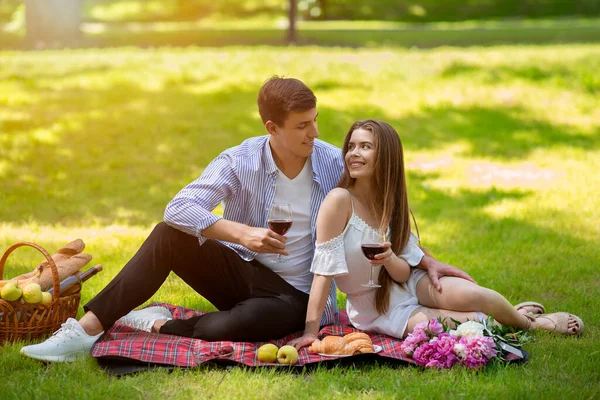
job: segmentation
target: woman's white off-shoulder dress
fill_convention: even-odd
[[[352,215],[343,232],[338,236],[326,242],[317,245],[311,267],[311,273],[328,276],[333,276],[337,287],[347,295],[347,301],[346,308],[350,321],[355,328],[366,331],[378,332],[392,336],[402,338],[410,315],[416,308],[420,307],[416,295],[416,286],[419,279],[425,275],[424,271],[412,268],[409,280],[402,286],[394,283],[391,288],[389,308],[386,314],[379,315],[375,306],[375,295],[378,288],[367,288],[360,285],[368,282],[370,264],[361,249],[361,242],[362,232],[366,229],[373,229],[354,213],[353,206]],[[419,263],[424,254],[418,245],[418,238],[412,233],[408,244],[398,256],[407,261],[409,265],[414,266]],[[380,267],[373,267],[373,279],[376,283]]]

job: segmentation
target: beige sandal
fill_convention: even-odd
[[[569,335],[577,336],[582,334],[584,330],[584,324],[582,320],[576,315],[565,312],[559,312],[552,314],[545,314],[535,315],[535,319],[546,319],[552,322],[554,328],[550,330],[559,333]],[[569,318],[573,318],[576,322],[579,328],[573,328],[569,331]],[[550,319],[549,315],[556,315],[556,323],[551,317]]]
[[[545,312],[545,307],[541,304],[536,302],[530,301],[526,301],[528,302],[523,302],[518,304],[513,307],[517,310],[518,310],[525,307],[535,307],[535,311],[527,311],[527,313],[530,313],[535,315],[544,314]]]

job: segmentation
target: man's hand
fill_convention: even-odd
[[[454,266],[439,261],[430,256],[425,255],[417,266],[418,268],[426,271],[432,283],[438,292],[441,293],[442,289],[439,279],[444,276],[454,276],[476,283],[468,274]]]
[[[248,228],[243,230],[240,240],[240,244],[241,244],[250,250],[259,253],[267,253],[280,254],[286,256],[290,253],[285,250],[287,238],[284,236],[280,235],[269,229],[250,227],[246,227]]]
[[[289,345],[294,347],[298,350],[299,350],[303,347],[311,345],[314,341],[318,339],[316,335],[309,333],[305,333],[299,338],[294,339],[287,343]]]

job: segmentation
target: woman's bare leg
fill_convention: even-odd
[[[530,327],[530,322],[524,315],[515,310],[511,304],[500,294],[490,289],[482,287],[471,282],[463,279],[452,277],[445,277],[440,279],[443,289],[442,293],[438,292],[431,283],[427,275],[419,280],[416,288],[417,296],[420,304],[430,308],[448,310],[467,312],[481,312],[487,315],[491,315],[496,320],[504,325],[524,329]]]
[[[552,325],[549,321],[537,320],[532,322],[521,313],[514,309],[512,305],[501,295],[495,291],[475,284],[464,279],[448,276],[440,279],[443,289],[442,294],[436,290],[427,276],[423,276],[419,281],[416,288],[417,296],[420,304],[431,309],[450,310],[464,312],[479,312],[493,316],[495,320],[506,326],[522,329],[551,329]],[[569,328],[575,327],[578,323],[573,319],[569,318]]]
[[[465,322],[469,320],[477,320],[479,319],[476,312],[464,312],[429,308],[427,307],[419,307],[410,315],[404,336],[413,332],[415,326],[419,323],[428,321],[439,318],[446,319],[445,321],[450,327],[454,328],[456,327],[452,320],[452,319],[460,322]]]

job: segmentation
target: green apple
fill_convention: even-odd
[[[28,303],[32,303],[33,304],[41,302],[43,297],[41,288],[38,283],[30,283],[23,287],[22,296],[24,301]]]
[[[41,303],[45,305],[49,305],[53,300],[52,294],[48,292],[42,292],[42,298]]]
[[[274,363],[277,359],[278,347],[271,343],[262,345],[257,352],[257,359],[262,362],[269,363]]]
[[[12,281],[5,284],[2,289],[0,293],[3,300],[10,301],[14,301],[18,300],[21,296],[22,292],[21,288],[18,285],[18,281]]]
[[[286,345],[281,347],[277,353],[277,361],[281,364],[286,364],[291,366],[297,363],[298,357],[298,353],[295,347],[288,345]]]

